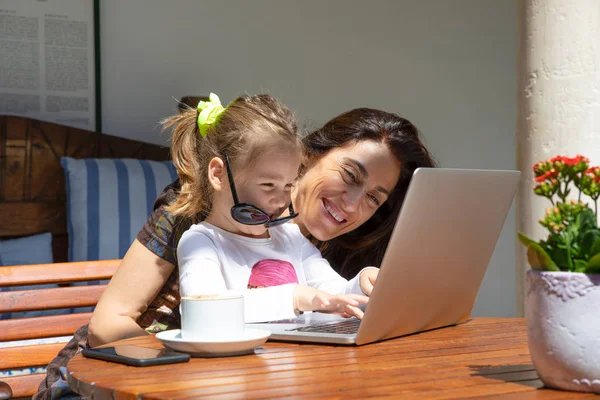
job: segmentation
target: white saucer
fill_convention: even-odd
[[[253,353],[255,348],[266,342],[272,332],[260,329],[245,328],[244,336],[237,340],[227,341],[194,341],[186,340],[181,337],[180,329],[170,330],[157,333],[156,338],[160,340],[164,346],[176,351],[187,353],[194,357],[219,357],[243,355]]]

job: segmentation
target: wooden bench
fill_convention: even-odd
[[[20,116],[0,115],[0,222],[0,240],[16,238],[47,232],[52,233],[53,260],[57,263],[63,263],[68,260],[68,234],[65,174],[59,159],[64,156],[79,158],[127,158],[162,161],[169,160],[170,148]],[[0,287],[52,283],[65,284],[71,282],[108,279],[112,276],[119,262],[113,261],[9,267],[0,267]],[[87,286],[7,292],[0,293],[0,313],[95,305],[104,287],[100,286]],[[91,316],[87,314],[69,314],[18,320],[0,320],[0,345],[14,340],[44,338],[72,334],[81,326],[87,323]],[[34,365],[45,366],[65,344],[53,344],[0,348],[0,370],[19,369]],[[12,389],[14,397],[33,395],[43,376],[39,374],[20,377],[0,377],[0,396],[8,397],[7,382]]]
[[[25,286],[47,284],[58,284],[62,287],[0,292],[0,313],[7,313],[95,306],[107,285],[73,286],[65,286],[69,283],[110,279],[118,267],[120,260],[108,260],[17,266],[0,268],[0,287]],[[88,323],[91,316],[90,312],[15,319],[0,320],[0,344],[14,341],[69,336],[82,326]],[[0,347],[0,371],[7,370],[46,366],[65,345],[64,341],[59,343],[47,344],[34,344],[6,347]],[[0,400],[7,398],[29,397],[35,393],[45,374],[31,374],[19,376],[0,377]]]

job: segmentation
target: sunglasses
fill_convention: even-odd
[[[260,225],[264,224],[267,228],[278,226],[287,222],[298,216],[298,213],[295,213],[291,201],[289,207],[289,216],[271,220],[268,214],[259,208],[251,204],[245,203],[240,203],[238,197],[234,182],[229,160],[227,153],[224,153],[225,162],[231,191],[233,196],[234,205],[231,209],[231,215],[234,220],[245,225]]]

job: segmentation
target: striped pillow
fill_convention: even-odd
[[[67,201],[67,214],[69,238],[69,261],[116,259],[123,257],[152,211],[154,202],[165,187],[178,177],[173,163],[131,159],[75,159],[68,157],[61,157],[61,163],[66,173]]]

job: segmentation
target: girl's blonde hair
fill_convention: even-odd
[[[249,166],[257,154],[272,146],[276,146],[278,141],[283,139],[300,149],[301,141],[294,115],[288,108],[270,95],[261,94],[253,96],[246,95],[239,97],[229,104],[208,129],[204,138],[200,133],[197,122],[198,110],[189,108],[176,115],[162,121],[163,129],[173,128],[171,153],[181,184],[181,189],[174,202],[167,207],[167,211],[181,217],[188,218],[194,223],[200,222],[207,216],[212,207],[213,190],[208,180],[208,165],[213,157],[221,157],[226,152],[233,165]]]

